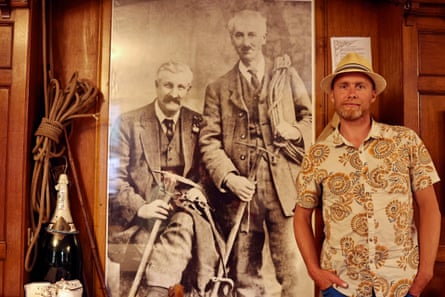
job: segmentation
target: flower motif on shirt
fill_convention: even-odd
[[[376,248],[375,260],[375,264],[377,268],[383,267],[387,259],[388,259],[389,253],[386,247],[382,245],[377,245]]]
[[[318,169],[314,174],[314,179],[317,183],[321,183],[324,179],[326,179],[328,175],[328,171],[325,169]]]
[[[337,222],[342,220],[346,218],[351,213],[351,209],[349,206],[339,203],[334,203],[329,207],[330,211],[330,217],[332,220]]]
[[[361,213],[354,216],[351,221],[351,225],[352,231],[358,234],[358,235],[366,237],[368,233],[368,231],[367,218],[365,213]]]
[[[390,160],[392,169],[392,171],[402,173],[400,174],[405,174],[405,175],[409,173],[409,164],[404,158],[399,155],[398,156],[399,158]]]
[[[352,190],[353,198],[355,201],[361,205],[363,205],[365,202],[370,200],[370,194],[365,192],[365,188],[363,184],[357,184],[356,186],[355,184]]]
[[[350,205],[354,200],[354,194],[350,192],[347,193],[341,196],[341,201],[342,201],[341,203],[346,205]]]
[[[344,153],[338,157],[338,160],[340,164],[345,165],[348,163],[351,157],[351,154],[347,153]]]
[[[387,204],[386,209],[386,214],[390,222],[394,222],[401,211],[401,202],[398,200],[394,200]]]
[[[389,157],[387,161],[389,164],[387,165],[391,167],[393,172],[399,172],[405,174],[407,174],[409,170],[410,164],[410,154],[409,147],[406,145],[400,145],[396,151]]]
[[[399,246],[401,246],[406,242],[407,238],[405,233],[401,232],[396,232],[394,239],[394,243]]]
[[[363,277],[362,273],[367,270],[368,256],[368,249],[366,248],[362,245],[358,245],[348,252],[346,258],[346,265],[348,269],[347,275],[352,279],[357,280],[359,277]]]
[[[340,173],[336,173],[330,176],[329,176],[327,184],[330,192],[335,195],[342,195],[348,192],[349,189],[351,185],[349,178],[346,174]]]
[[[396,282],[391,285],[390,292],[389,296],[399,297],[403,297],[406,296],[411,285],[411,280],[407,279],[402,279]]]
[[[377,292],[382,292],[384,297],[388,295],[389,287],[390,286],[388,281],[384,278],[380,277],[377,277],[374,282],[374,290]]]
[[[344,255],[345,255],[353,250],[354,246],[354,242],[352,238],[350,237],[345,237],[341,239],[340,243],[343,254]]]
[[[426,188],[427,187],[433,184],[430,177],[428,176],[423,176],[423,177],[415,179],[415,184],[413,185],[413,189],[417,190]],[[421,175],[417,172],[415,172],[414,176],[418,176]]]
[[[410,227],[409,227],[411,223],[410,218],[412,218],[413,217],[412,210],[406,203],[402,203],[401,206],[400,210],[397,215],[396,220],[396,228],[403,230],[404,229],[410,229]]]
[[[352,265],[361,269],[362,269],[366,268],[368,261],[368,249],[363,245],[361,244],[356,246],[348,253],[347,258],[348,263]]]
[[[352,167],[358,170],[362,170],[363,166],[363,163],[357,151],[350,156],[350,163]]]
[[[304,157],[301,165],[300,172],[307,174],[312,172],[314,168],[313,164],[309,158],[310,157]]]
[[[301,190],[300,188],[299,195],[302,205],[312,205],[316,203],[315,198],[313,197],[317,197],[317,194],[311,191]]]
[[[320,164],[326,160],[330,152],[330,150],[328,146],[319,144],[315,144],[310,150],[308,154],[309,157],[315,165],[319,165]]]
[[[369,173],[368,183],[372,186],[376,188],[386,188],[387,184],[386,175],[387,177],[388,171],[384,168],[380,168],[378,167],[374,169]]]
[[[361,281],[359,285],[358,284],[357,292],[357,296],[368,296],[369,292],[372,292],[373,287],[373,283],[372,280],[368,280],[370,281]]]
[[[338,157],[338,159],[339,163],[345,166],[349,163],[352,167],[358,170],[362,170],[363,164],[357,151],[354,149],[347,148],[345,152]]]
[[[419,163],[424,164],[430,164],[431,162],[431,158],[427,149],[423,144],[418,147],[418,151]]]
[[[388,185],[386,191],[391,194],[398,193],[402,193],[407,194],[408,190],[409,190],[408,186],[410,183],[407,176],[398,172],[392,172],[394,173],[390,173],[387,177],[387,181]]]
[[[418,249],[412,249],[407,259],[407,264],[412,268],[416,270],[419,264],[419,258]]]
[[[393,141],[389,139],[380,139],[382,140],[375,141],[370,145],[369,150],[370,154],[375,158],[379,159],[383,159],[390,155],[393,151],[395,147],[395,145]]]

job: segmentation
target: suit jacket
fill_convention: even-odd
[[[247,177],[249,170],[249,148],[237,142],[245,142],[249,135],[248,128],[251,121],[245,101],[242,96],[241,81],[241,75],[237,64],[230,71],[208,86],[206,90],[203,118],[205,123],[201,130],[200,139],[200,144],[203,162],[211,179],[219,190],[223,192],[222,181],[229,172],[234,172]],[[295,120],[292,124],[300,130],[306,147],[310,146],[312,139],[312,129],[311,100],[301,79],[295,69],[290,67],[287,73],[286,83],[289,90],[285,99],[290,110],[294,107],[295,113]],[[273,181],[285,216],[292,216],[297,194],[295,186],[296,177],[300,169],[299,165],[287,158],[280,150],[275,158],[276,162],[269,164]],[[273,134],[270,120],[266,109],[260,106],[266,104],[269,93],[269,87],[272,76],[272,65],[267,61],[263,85],[258,103],[260,105],[259,112],[259,119],[262,137],[267,150],[272,152],[276,149],[273,144]]]
[[[137,224],[135,220],[138,209],[145,203],[153,200],[154,188],[160,184],[161,175],[152,170],[161,170],[160,147],[160,137],[161,126],[155,114],[155,106],[153,102],[138,109],[123,114],[116,120],[110,136],[109,181],[109,224],[118,230],[123,231]],[[199,175],[197,165],[199,160],[198,137],[201,119],[201,114],[182,106],[178,122],[181,128],[181,144],[185,165],[183,175],[192,178]]]

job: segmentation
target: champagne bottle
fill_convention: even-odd
[[[81,276],[81,262],[82,258],[81,251],[77,236],[78,232],[73,222],[69,206],[68,191],[68,178],[66,174],[60,174],[56,187],[57,193],[56,205],[54,213],[46,229],[47,233],[44,238],[42,248],[40,251],[42,254],[42,272],[44,281],[48,281],[53,283],[63,279],[66,280],[72,280],[76,279],[80,280]]]

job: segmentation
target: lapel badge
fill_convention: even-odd
[[[200,116],[194,115],[192,119],[192,132],[197,134],[198,133],[200,132],[200,124],[202,120],[202,118]]]

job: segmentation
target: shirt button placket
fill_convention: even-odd
[[[376,244],[375,235],[376,234],[375,229],[374,206],[372,199],[372,196],[368,193],[372,193],[372,190],[369,185],[368,178],[369,178],[368,171],[369,171],[366,152],[361,147],[358,152],[359,152],[360,159],[363,165],[362,170],[362,179],[364,187],[364,194],[368,197],[366,202],[364,206],[366,214],[367,220],[367,226],[368,232],[367,236],[368,250],[368,261],[370,268],[370,270],[374,270],[375,266],[375,248]]]

